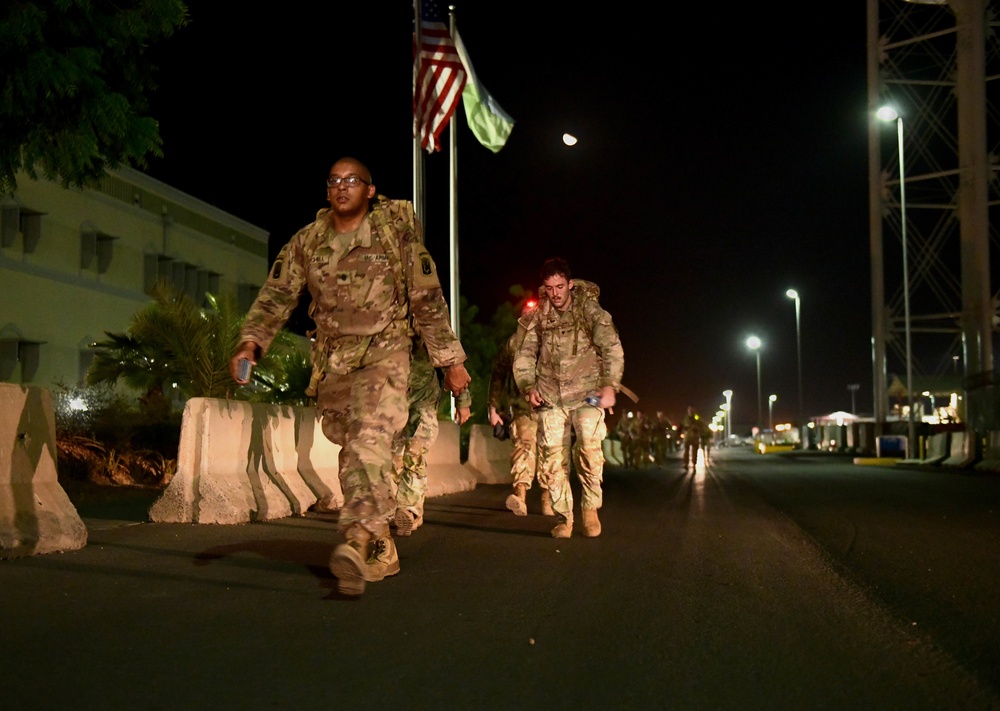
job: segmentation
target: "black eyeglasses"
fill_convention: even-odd
[[[371,184],[358,176],[347,176],[345,177],[329,177],[326,182],[327,187],[336,187],[343,184],[349,187],[354,187],[360,184]]]

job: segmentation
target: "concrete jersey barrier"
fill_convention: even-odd
[[[478,481],[485,484],[511,484],[513,480],[511,472],[511,457],[513,450],[513,445],[511,439],[499,440],[493,436],[493,429],[487,425],[478,424],[471,427],[470,435],[468,465],[474,472]]]
[[[13,558],[81,549],[87,544],[87,528],[58,480],[55,425],[51,397],[48,391],[38,387],[0,384],[0,558]]]
[[[939,464],[949,457],[950,452],[949,448],[950,438],[948,432],[940,432],[931,435],[927,440],[926,449],[924,459],[920,462],[923,464]]]
[[[973,466],[975,470],[993,473],[1000,472],[1000,431],[996,430],[991,430],[986,433],[983,456],[982,460]]]
[[[941,467],[952,468],[966,468],[974,463],[976,457],[974,435],[968,432],[952,432],[950,440],[949,456],[941,462]]]

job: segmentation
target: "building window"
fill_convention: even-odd
[[[197,293],[199,299],[204,300],[206,294],[210,293],[215,296],[219,296],[220,280],[220,274],[208,270],[200,269],[197,274],[198,284],[198,289]]]
[[[41,237],[41,221],[42,213],[29,209],[11,202],[0,207],[0,247],[9,248],[15,244],[19,235],[22,239],[22,249],[24,253],[29,254],[34,252]]]
[[[0,208],[0,247],[13,247],[19,236],[21,240],[21,248],[25,254],[31,254],[38,245],[38,240],[42,239],[42,213],[22,206],[14,202],[9,201]]]
[[[173,285],[174,270],[173,268],[174,260],[164,255],[154,254],[147,254],[145,257],[144,282],[144,292],[152,296],[155,286],[160,282],[164,282],[168,285]]]
[[[103,274],[108,271],[113,257],[113,244],[117,238],[97,230],[86,230],[81,233],[81,269],[95,269],[98,274]]]
[[[23,253],[30,254],[34,252],[41,237],[41,221],[42,213],[29,210],[21,207],[19,217],[20,229],[23,239]]]
[[[44,342],[30,341],[17,338],[0,338],[0,380],[7,382],[29,383],[33,381],[39,367],[40,353],[40,347]]]

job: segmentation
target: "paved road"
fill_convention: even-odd
[[[314,515],[236,527],[141,523],[149,497],[79,507],[90,529],[90,544],[80,551],[0,562],[0,661],[5,709],[289,709],[383,707],[423,709],[1000,709],[998,478],[853,466],[849,460],[818,456],[755,456],[744,450],[722,450],[711,466],[684,473],[678,460],[661,469],[607,471],[602,537],[556,540],[547,535],[554,522],[537,514],[516,518],[502,506],[508,488],[491,485],[429,501],[426,526],[399,543],[402,571],[353,600],[340,597],[325,565],[335,540],[333,517]],[[537,512],[537,489],[528,498]]]

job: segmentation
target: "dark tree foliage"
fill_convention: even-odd
[[[33,180],[42,177],[57,181],[65,187],[87,185],[101,177],[106,169],[127,165],[145,167],[147,155],[162,156],[158,124],[148,113],[155,69],[145,54],[149,46],[167,37],[187,23],[187,6],[179,0],[6,0],[0,4],[0,152],[0,195],[16,189],[16,173],[23,169]]]

